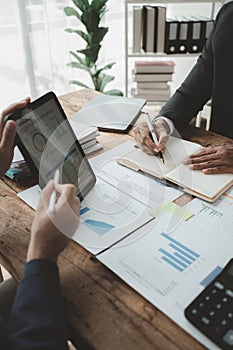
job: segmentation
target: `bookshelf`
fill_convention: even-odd
[[[208,16],[213,20],[217,11],[224,3],[224,1],[210,0],[158,0],[125,0],[125,95],[128,96],[130,95],[129,87],[130,89],[130,79],[129,74],[131,74],[130,66],[132,63],[133,58],[138,59],[142,58],[144,59],[164,57],[171,59],[175,57],[197,57],[198,53],[177,53],[173,54],[145,52],[141,50],[141,52],[133,52],[132,47],[132,39],[130,44],[129,34],[133,32],[133,23],[130,23],[129,16],[130,18],[130,11],[133,12],[133,7],[136,6],[154,5],[155,6],[163,6],[167,7],[169,4],[174,5],[197,4],[208,4]],[[218,9],[216,9],[218,5]]]

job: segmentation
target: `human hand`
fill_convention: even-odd
[[[183,160],[183,164],[189,165],[189,169],[194,170],[201,170],[205,174],[214,174],[229,173],[233,173],[233,144],[230,143],[223,146],[209,147],[202,148],[199,152],[188,157]]]
[[[144,152],[148,154],[157,154],[160,150],[163,154],[165,150],[164,146],[167,141],[169,137],[169,128],[166,122],[162,119],[158,119],[153,125],[158,139],[158,145],[157,145],[153,142],[146,122],[143,122],[134,128],[135,139],[137,143]]]
[[[0,177],[4,175],[9,168],[13,157],[14,142],[16,131],[16,126],[15,122],[10,120],[4,125],[4,119],[8,114],[12,113],[17,109],[23,108],[24,107],[30,102],[30,98],[28,97],[23,100],[12,104],[2,111],[1,115],[0,116]]]
[[[75,194],[75,187],[69,184],[63,185],[55,185],[52,179],[43,190],[41,194],[41,199],[36,212],[31,231],[31,236],[27,256],[27,261],[34,259],[47,259],[56,262],[60,253],[66,246],[69,240],[77,229],[79,222],[80,202],[78,198]],[[51,193],[53,192],[55,187],[58,197],[53,214],[49,214],[48,210]]]

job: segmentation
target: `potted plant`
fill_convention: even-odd
[[[70,28],[65,29],[67,33],[72,33],[76,34],[84,40],[86,44],[85,48],[75,51],[70,51],[70,53],[75,60],[69,63],[68,66],[84,70],[90,75],[94,89],[109,95],[114,95],[123,96],[123,94],[120,90],[116,89],[105,91],[106,85],[115,79],[114,77],[103,72],[107,70],[110,70],[115,63],[116,62],[110,63],[102,67],[99,67],[97,61],[101,47],[101,43],[108,31],[108,28],[100,26],[101,19],[107,10],[106,4],[108,0],[85,0],[72,0],[76,8],[68,6],[64,8],[64,11],[67,16],[74,16],[83,24],[84,28],[83,30],[72,29]],[[72,80],[71,83],[87,88],[91,88],[80,81]]]

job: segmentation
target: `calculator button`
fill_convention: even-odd
[[[213,310],[209,312],[209,316],[211,316],[211,317],[215,315],[215,311]]]
[[[233,329],[229,329],[231,330],[228,330],[226,334],[224,335],[223,340],[228,344],[232,346],[233,344]]]
[[[197,309],[192,309],[191,312],[192,314],[196,314],[197,313]]]
[[[204,317],[202,317],[201,320],[204,324],[208,325],[210,322],[210,320],[208,318]]]
[[[223,284],[219,282],[215,282],[214,284],[216,288],[220,289],[220,290],[224,289],[224,285]]]
[[[233,298],[233,291],[229,289],[226,289],[225,293],[229,296]]]
[[[212,294],[216,294],[217,293],[217,289],[214,288],[211,292]]]

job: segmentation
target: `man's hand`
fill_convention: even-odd
[[[51,180],[42,192],[40,202],[36,212],[31,232],[31,236],[27,256],[27,261],[34,259],[47,259],[56,262],[59,254],[66,246],[70,237],[72,237],[78,226],[79,222],[80,202],[75,193],[75,187],[69,184],[65,185],[54,185],[54,182]],[[51,193],[53,192],[54,188],[56,188],[58,198],[55,206],[55,210],[53,214],[49,214],[48,210]]]
[[[210,147],[202,148],[201,151],[183,160],[183,164],[189,165],[189,169],[194,170],[201,170],[204,174],[210,174],[233,173],[233,144],[227,144],[223,146]]]
[[[169,129],[165,121],[161,119],[159,119],[153,124],[158,140],[158,146],[153,142],[146,122],[143,122],[136,126],[134,130],[135,135],[135,139],[137,143],[144,152],[148,154],[157,154],[160,150],[163,154],[165,150],[164,146],[167,141],[169,137]]]
[[[23,108],[24,107],[30,102],[30,98],[28,97],[23,100],[19,102],[11,104],[10,106],[3,110],[3,111],[0,116],[0,177],[4,175],[9,168],[13,157],[14,142],[16,131],[16,126],[14,121],[8,121],[4,126],[4,119],[8,114],[12,113],[17,109]]]

